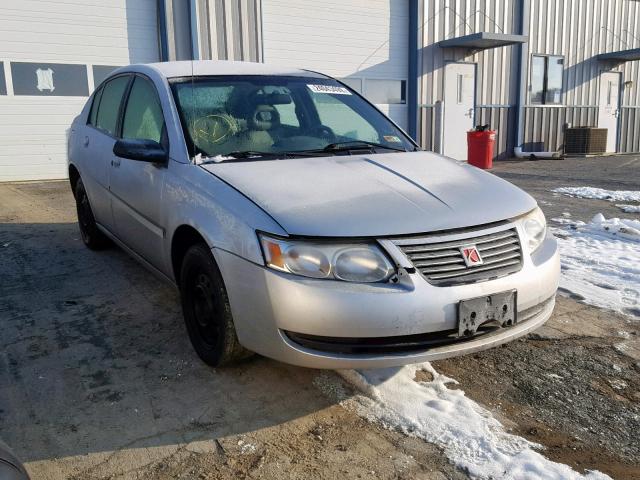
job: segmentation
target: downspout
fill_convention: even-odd
[[[200,59],[199,44],[199,30],[198,15],[197,0],[191,0],[189,3],[189,24],[191,43],[191,59],[196,60]]]
[[[158,18],[159,36],[159,40],[160,60],[164,62],[169,60],[168,49],[168,41],[166,9],[165,0],[158,0],[157,3]]]
[[[408,115],[408,133],[414,140],[417,139],[418,96],[418,23],[419,11],[418,0],[409,0],[408,57],[408,72],[407,93]]]
[[[524,137],[524,111],[527,95],[527,66],[530,5],[529,0],[520,0],[519,31],[520,35],[527,36],[527,42],[520,44],[517,61],[518,75],[516,113],[516,122],[517,126],[515,134],[514,149],[514,154],[516,158],[554,158],[558,156],[558,152],[527,152],[523,151]]]

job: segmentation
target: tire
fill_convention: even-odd
[[[76,203],[78,222],[82,240],[87,247],[93,250],[100,250],[109,246],[111,242],[97,227],[95,220],[82,179],[78,179],[74,191]]]
[[[230,306],[226,290],[221,274],[213,257],[208,247],[203,244],[197,244],[189,248],[183,260],[180,275],[180,289],[183,313],[187,330],[193,347],[200,358],[207,364],[214,367],[230,365],[253,354],[241,346],[237,338]]]

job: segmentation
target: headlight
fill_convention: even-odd
[[[349,282],[368,283],[382,282],[388,280],[396,271],[385,255],[377,245],[372,243],[336,244],[297,240],[288,240],[273,238],[259,233],[259,236],[267,266],[282,271],[311,278],[332,279]]]
[[[523,229],[525,233],[525,240],[531,253],[535,251],[542,243],[546,235],[546,220],[542,211],[538,206],[536,209],[521,218]]]

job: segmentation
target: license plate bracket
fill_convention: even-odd
[[[458,335],[462,337],[475,335],[479,327],[488,323],[494,323],[497,328],[507,328],[517,324],[517,291],[513,290],[464,300],[459,302],[458,307]]]

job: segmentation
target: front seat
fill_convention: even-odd
[[[29,480],[29,477],[21,462],[20,462],[7,445],[0,441],[0,480]]]
[[[272,134],[280,125],[280,114],[273,105],[259,104],[255,107],[247,123],[248,127],[246,134],[246,141],[248,146],[247,150],[264,151],[270,151],[275,141]]]

